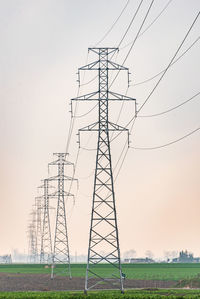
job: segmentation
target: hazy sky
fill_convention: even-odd
[[[41,179],[47,177],[47,165],[52,159],[52,152],[65,152],[70,121],[69,104],[71,99],[77,95],[77,68],[97,58],[90,53],[87,61],[87,48],[97,44],[111,27],[125,5],[126,0],[72,0],[0,0],[0,108],[1,169],[0,176],[0,254],[9,253],[15,248],[27,252],[27,225],[31,208]],[[121,252],[134,248],[140,257],[147,249],[152,250],[156,256],[162,256],[164,250],[175,250],[188,249],[200,257],[200,185],[199,181],[200,159],[200,132],[182,141],[160,150],[145,151],[129,149],[125,162],[115,185]],[[200,9],[200,0],[172,0],[168,7],[158,19],[137,41],[125,64],[130,69],[132,84],[146,80],[164,69],[168,64]],[[199,92],[200,62],[200,39],[184,57],[171,67],[141,113],[146,115],[158,113],[177,105]],[[132,146],[141,147],[151,147],[164,144],[174,140],[199,127],[200,96],[176,110],[161,116],[148,118],[138,118],[131,136]],[[80,180],[80,187],[75,206],[67,202],[70,247],[72,255],[75,251],[79,254],[87,252],[93,181],[92,172],[95,166],[95,152],[81,150],[78,162],[77,175]],[[114,47],[118,45],[139,3],[135,0],[130,0],[128,7],[116,25],[103,42],[98,45]],[[145,0],[139,14],[122,44],[121,50],[116,58],[117,63],[121,64],[131,46],[122,48],[134,39],[150,2]],[[69,150],[71,162],[75,159],[77,151],[77,130],[97,119],[97,111],[95,110],[86,117],[76,119]],[[127,94],[137,99],[139,108],[160,77],[147,83],[130,87]],[[143,28],[147,28],[167,4],[168,0],[155,0],[151,11]],[[200,17],[180,51],[178,56],[186,50],[200,35]],[[112,144],[113,162],[114,167],[122,149],[127,136],[122,135]],[[126,104],[118,123],[124,126],[134,114],[134,104]],[[126,75],[120,75],[111,89],[124,95],[127,87]],[[88,148],[95,148],[97,136],[86,133],[81,136],[82,145]],[[121,106],[114,103],[110,107],[111,120],[115,123]],[[95,104],[79,103],[77,111],[77,116],[86,112]],[[97,81],[81,88],[80,95],[97,89]],[[83,79],[85,83],[96,74],[86,74]]]

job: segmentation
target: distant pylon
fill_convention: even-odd
[[[119,71],[124,70],[128,71],[128,68],[119,65],[113,62],[108,59],[110,54],[118,50],[115,48],[89,48],[89,50],[98,55],[98,60],[80,68],[79,70],[94,70],[98,71],[98,91],[71,99],[75,101],[91,101],[96,100],[98,103],[98,121],[78,131],[94,131],[98,132],[98,138],[96,160],[96,166],[94,182],[93,201],[92,206],[91,221],[89,239],[88,257],[85,284],[85,294],[90,289],[95,287],[97,284],[110,283],[116,288],[120,288],[123,293],[123,280],[121,266],[119,241],[117,221],[115,201],[114,185],[111,158],[110,140],[109,131],[127,131],[129,136],[128,129],[120,126],[109,121],[109,101],[131,101],[136,99],[113,92],[109,91],[109,71],[115,70]],[[108,275],[102,273],[99,263],[108,263]]]
[[[49,197],[50,199],[49,190],[49,181],[48,179],[44,179],[44,184],[39,188],[43,188],[43,212],[42,227],[41,242],[40,259],[40,263],[45,263],[52,264],[52,248],[51,229],[50,219],[49,210],[50,208],[49,203]]]
[[[67,228],[66,214],[65,203],[65,198],[69,197],[74,195],[65,191],[65,181],[70,181],[77,180],[72,177],[65,175],[65,166],[72,166],[74,172],[74,164],[66,160],[67,153],[56,153],[53,155],[57,156],[57,160],[53,162],[49,163],[49,166],[57,166],[58,170],[57,175],[49,178],[49,181],[57,181],[57,190],[50,196],[57,198],[57,210],[56,221],[55,234],[53,252],[53,258],[52,267],[51,278],[53,278],[55,273],[55,264],[65,264],[68,268],[68,272],[70,279],[71,277],[70,257],[69,250],[69,246]]]
[[[41,248],[42,230],[42,205],[43,198],[40,196],[36,197],[35,198],[35,216],[36,228],[35,226],[36,232],[36,242],[37,254],[36,261],[39,262],[40,262],[40,252]]]
[[[31,218],[31,220],[28,226],[28,231],[29,249],[29,255],[30,263],[36,263],[37,261],[37,253],[38,255],[37,248],[37,243],[36,226],[36,212],[34,208],[30,214]]]

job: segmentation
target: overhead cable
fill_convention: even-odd
[[[174,61],[171,65],[170,68],[173,65],[185,55],[200,39],[200,35],[184,52],[175,60]],[[162,74],[165,70],[165,69],[161,71],[155,75],[143,81],[130,85],[130,87],[140,85],[148,82],[152,80]]]
[[[175,106],[171,108],[166,110],[159,113],[148,115],[139,115],[138,117],[144,118],[159,116],[165,114],[174,110],[180,107],[194,99],[200,94],[200,92],[197,93],[185,101],[181,103],[180,104]]]
[[[197,20],[199,16],[200,12],[198,12],[198,13],[189,29],[186,34],[180,45],[174,55],[164,72],[163,74],[158,81],[151,92],[142,105],[138,111],[139,113],[141,110],[147,102],[163,78],[170,66],[173,62],[175,58],[185,41],[190,32]],[[117,174],[116,177],[117,178],[121,170],[126,157],[128,152],[128,147],[126,148],[126,142],[120,156],[121,157],[123,152],[126,150],[126,151],[122,160]],[[126,124],[126,128],[132,123],[130,130],[130,132],[132,132],[136,119],[136,113],[132,119]],[[116,136],[111,139],[111,142],[115,140],[121,133],[120,131]],[[119,164],[120,159],[118,159],[116,166]]]
[[[134,46],[139,34],[140,34],[142,28],[146,20],[149,13],[154,2],[154,0],[152,0],[149,6],[145,16],[139,29],[133,42],[132,43],[132,44],[124,60],[123,61],[122,66],[123,66],[127,59],[130,54],[131,50],[132,52],[133,46]],[[118,71],[114,78],[109,87],[111,87],[115,81],[118,76],[120,71]]]
[[[184,38],[176,51],[162,75],[157,82],[141,106],[138,110],[137,112],[130,120],[126,125],[125,127],[127,128],[130,123],[135,120],[136,116],[138,116],[138,112],[139,113],[150,98],[158,86],[168,70],[172,64],[177,55],[184,43],[186,39],[196,22],[200,14],[200,12],[198,12],[198,13],[189,29],[186,34]],[[120,131],[118,135],[121,133]],[[116,135],[115,139],[117,137]]]
[[[177,139],[173,141],[159,146],[149,147],[129,147],[136,150],[152,150],[159,149],[165,147],[166,147],[173,144],[178,142],[186,138],[200,130],[200,127],[198,127],[198,128],[189,133],[185,135],[180,138]]]
[[[110,28],[100,40],[96,43],[94,47],[95,47],[103,41],[112,30],[116,24],[119,20],[122,15],[127,7],[130,1],[131,0],[128,0],[122,10],[120,14]]]
[[[138,39],[140,37],[153,25],[158,19],[167,8],[169,5],[173,0],[169,0],[162,10],[161,11],[151,23],[138,35]],[[129,42],[129,43],[122,47],[121,50],[122,50],[131,44],[133,42]]]
[[[96,106],[93,106],[90,110],[83,114],[74,116],[76,118],[81,118],[87,115],[93,111],[98,105],[98,104],[98,103],[94,105]]]
[[[127,34],[130,29],[131,26],[136,17],[141,6],[144,0],[141,0],[136,10],[135,14],[134,14],[132,19],[131,20],[131,21],[128,26],[123,36],[118,45],[118,49],[119,48]]]

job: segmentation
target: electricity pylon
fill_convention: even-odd
[[[30,263],[36,263],[37,259],[37,243],[36,226],[36,212],[34,208],[30,214],[31,218],[31,220],[28,226],[28,230],[29,248],[29,253]]]
[[[72,101],[98,101],[98,121],[90,125],[79,130],[80,131],[98,131],[98,137],[96,163],[92,208],[89,241],[87,265],[85,284],[85,293],[99,284],[106,283],[110,283],[123,292],[123,280],[121,266],[119,241],[115,201],[114,185],[112,168],[110,142],[109,131],[127,131],[129,136],[128,129],[120,126],[109,121],[109,101],[124,101],[136,100],[127,96],[116,93],[109,90],[109,71],[119,71],[124,70],[128,71],[128,68],[119,65],[113,62],[108,59],[110,54],[119,50],[116,48],[90,48],[88,49],[98,55],[98,60],[80,68],[78,70],[94,70],[98,71],[98,90],[94,92],[72,99]],[[100,263],[108,263],[109,274],[107,278],[102,272]]]
[[[42,202],[43,198],[40,196],[36,197],[35,198],[35,203],[34,207],[35,209],[35,213],[36,231],[36,242],[37,254],[36,261],[39,262],[40,262],[40,251],[41,247],[42,231]]]
[[[74,195],[65,191],[65,181],[70,181],[77,180],[72,177],[66,176],[65,173],[65,166],[72,166],[74,171],[74,164],[66,160],[67,153],[55,153],[54,155],[58,158],[56,161],[49,163],[49,166],[57,166],[58,170],[57,175],[49,178],[49,181],[57,181],[57,190],[51,194],[51,197],[57,198],[57,210],[56,221],[55,234],[54,243],[53,256],[52,267],[51,278],[55,277],[54,276],[54,272],[55,264],[64,264],[68,265],[68,271],[70,279],[71,277],[71,270],[70,263],[69,246],[67,228],[66,214],[65,205],[65,199]]]
[[[40,259],[40,263],[46,263],[51,264],[52,262],[52,245],[51,232],[50,217],[49,212],[50,208],[49,203],[49,198],[51,197],[49,194],[49,184],[49,180],[44,178],[43,185],[38,188],[43,188],[43,196],[44,203],[42,207],[43,211],[42,229],[41,238],[41,242]]]

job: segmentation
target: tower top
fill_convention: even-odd
[[[119,48],[105,47],[96,47],[92,48],[88,48],[88,52],[91,51],[99,55],[100,53],[105,52],[107,53],[105,54],[110,54],[114,52],[119,51]]]

